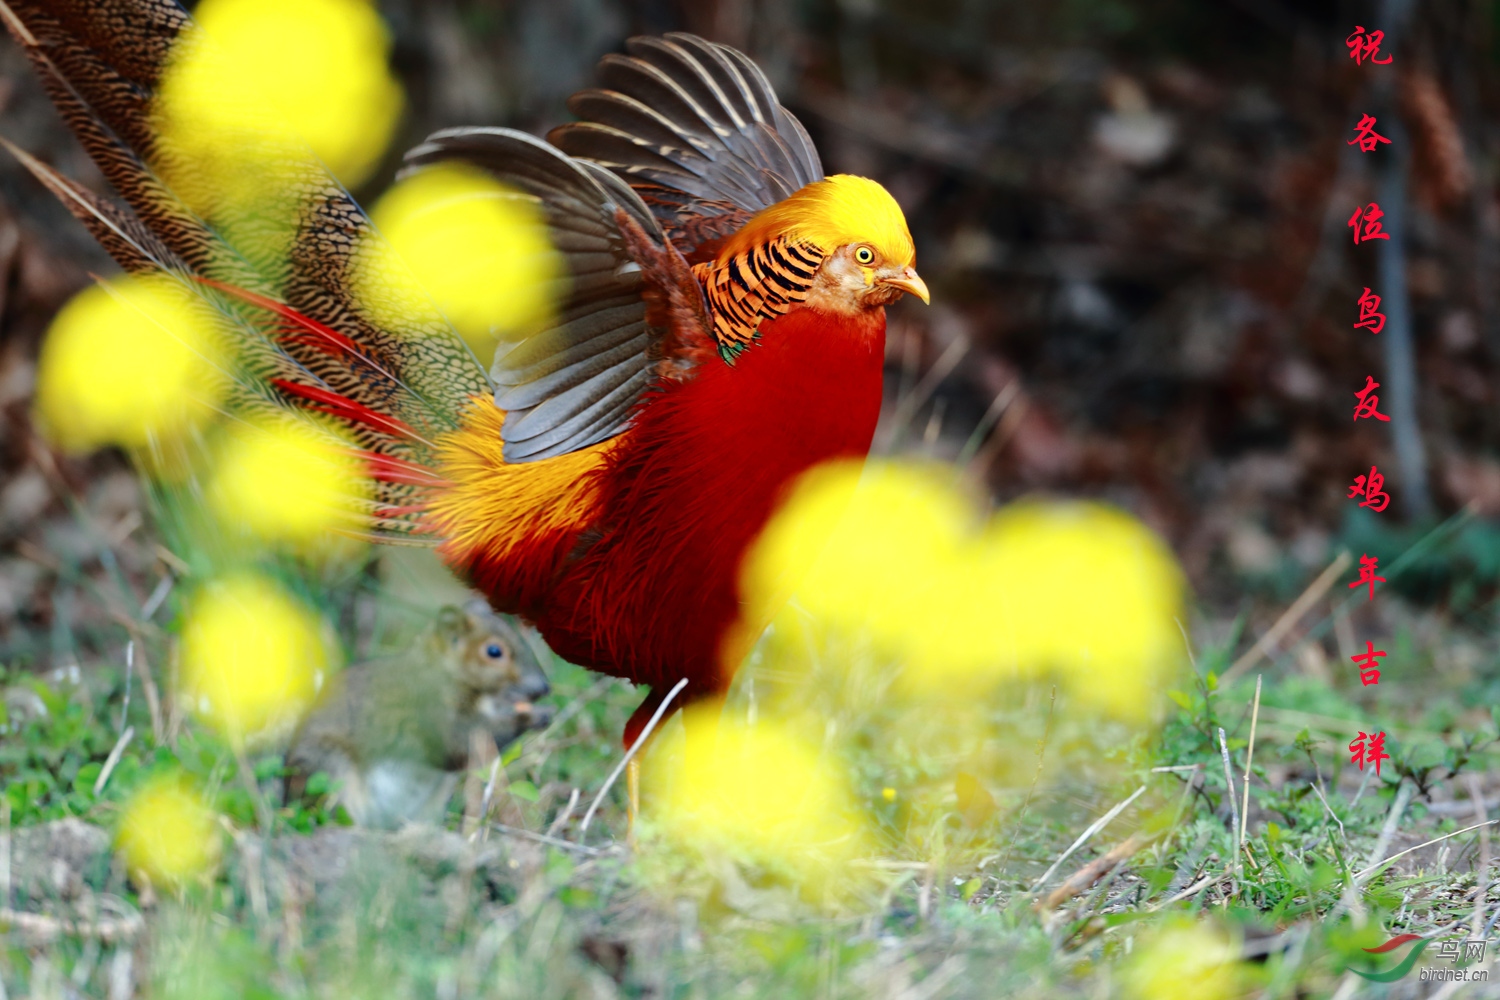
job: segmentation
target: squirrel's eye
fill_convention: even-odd
[[[868,265],[874,262],[875,256],[874,252],[869,246],[860,246],[855,250],[854,255],[856,262],[862,265]]]
[[[485,655],[492,659],[500,659],[504,654],[504,650],[499,644],[491,643],[485,649]]]

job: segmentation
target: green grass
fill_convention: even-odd
[[[819,898],[766,858],[675,844],[647,809],[634,849],[624,845],[623,787],[614,789],[583,845],[556,846],[541,840],[577,788],[580,800],[555,837],[576,842],[578,818],[619,759],[618,736],[640,693],[559,661],[548,664],[562,721],[505,755],[507,786],[493,812],[505,822],[465,838],[462,795],[451,806],[448,829],[374,835],[345,827],[326,801],[276,806],[281,761],[273,746],[251,756],[259,794],[274,805],[267,832],[229,746],[188,716],[156,738],[143,690],[109,655],[85,656],[77,685],[18,666],[8,670],[0,765],[8,845],[70,816],[110,833],[131,793],[158,772],[182,769],[204,787],[222,820],[224,851],[217,873],[178,892],[141,892],[102,849],[77,891],[18,874],[5,905],[43,920],[15,919],[0,948],[0,977],[9,996],[278,997],[956,997],[1116,995],[1169,959],[1161,936],[1207,926],[1240,959],[1222,995],[1331,996],[1352,979],[1345,969],[1391,967],[1362,951],[1397,933],[1464,935],[1476,911],[1477,832],[1408,855],[1365,880],[1356,875],[1372,861],[1470,824],[1465,781],[1494,769],[1493,642],[1459,623],[1443,622],[1437,646],[1423,638],[1431,613],[1390,599],[1396,635],[1415,661],[1368,691],[1334,665],[1331,681],[1310,677],[1293,656],[1266,666],[1257,722],[1246,851],[1238,853],[1217,730],[1226,730],[1238,806],[1250,730],[1254,673],[1223,689],[1216,678],[1232,651],[1205,646],[1160,703],[1163,719],[1148,729],[1091,718],[1050,683],[1009,684],[955,704],[898,697],[890,682],[901,668],[856,645],[790,643],[773,634],[749,660],[724,710],[746,718],[777,713],[845,776],[872,831],[868,855],[838,876],[842,890]],[[422,566],[411,563],[336,576],[325,602],[352,652],[370,656],[401,642],[421,618]],[[1384,728],[1392,755],[1379,780],[1362,781],[1343,747],[1356,729]],[[1042,905],[1064,880],[1133,836],[1125,862]],[[165,692],[168,632],[136,623],[158,686]],[[1091,823],[1144,786],[1142,794],[1038,885],[1038,880]],[[136,730],[99,794],[93,788],[124,723]],[[143,931],[102,941],[96,926],[140,912]],[[1476,670],[1442,668],[1449,645],[1482,650]],[[660,735],[653,752],[672,753],[676,723]],[[1379,845],[1398,798],[1403,802],[1391,838]],[[1388,995],[1416,995],[1416,972]]]

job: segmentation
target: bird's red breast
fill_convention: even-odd
[[[480,411],[445,449],[464,460],[443,469],[455,486],[435,503],[450,541],[445,552],[472,580],[534,620],[553,649],[568,660],[654,686],[689,675],[691,695],[721,690],[745,650],[724,645],[764,623],[741,623],[737,576],[742,557],[795,477],[822,461],[866,454],[879,416],[885,321],[880,309],[855,318],[799,308],[763,325],[760,340],[731,365],[708,366],[694,378],[647,397],[628,432],[586,452],[507,467],[492,446],[495,411]]]

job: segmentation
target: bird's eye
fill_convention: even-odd
[[[485,655],[492,659],[500,659],[504,654],[504,650],[499,644],[491,643],[485,649]]]
[[[857,263],[864,265],[868,265],[873,263],[875,258],[875,253],[869,246],[859,246],[854,252],[854,257]]]

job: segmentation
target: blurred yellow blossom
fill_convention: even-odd
[[[1160,694],[1159,680],[1180,661],[1184,641],[1176,621],[1181,617],[1185,586],[1180,569],[1167,547],[1141,523],[1120,510],[1096,503],[1022,501],[1004,508],[992,519],[975,551],[975,580],[964,609],[970,626],[995,615],[992,631],[1003,645],[995,651],[1003,662],[1012,656],[1018,666],[1056,667],[1072,675],[1074,696],[1094,706],[1120,714],[1136,714]],[[1014,643],[1013,651],[1003,648],[1007,637]]]
[[[189,604],[181,641],[182,685],[189,702],[237,743],[262,734],[276,734],[292,724],[314,697],[335,657],[319,617],[270,581],[254,575],[240,575],[207,584]]]
[[[220,369],[224,345],[212,314],[193,294],[165,275],[145,277],[124,277],[84,289],[65,305],[53,322],[41,351],[36,396],[37,417],[49,438],[67,450],[82,451],[110,444],[139,449],[177,438],[212,415],[226,385]]]
[[[232,185],[255,184],[257,172],[286,166],[281,160],[311,151],[345,186],[357,186],[371,174],[392,138],[403,104],[402,90],[388,68],[389,34],[371,0],[202,0],[193,13],[204,34],[185,32],[160,86],[159,107],[165,139],[214,182]]]
[[[179,774],[153,779],[133,795],[124,808],[116,838],[116,845],[129,871],[136,876],[144,875],[155,882],[173,886],[179,885],[214,867],[219,855],[219,834],[213,813],[201,796]]]
[[[552,315],[560,281],[565,278],[562,260],[551,245],[538,200],[503,185],[475,167],[445,164],[422,170],[403,179],[381,198],[371,216],[386,242],[371,241],[356,274],[355,292],[382,324],[395,329],[410,303],[429,295],[482,360],[489,361],[499,337],[514,338],[539,330]]]
[[[335,531],[362,528],[361,507],[371,495],[371,483],[351,447],[330,433],[289,420],[237,425],[227,436],[206,495],[212,508],[225,524],[244,529],[262,541],[285,541],[311,554],[336,549],[345,538]]]
[[[1121,974],[1128,995],[1146,1000],[1219,1000],[1240,994],[1240,966],[1237,947],[1223,932],[1212,925],[1183,919],[1154,930],[1143,940],[1138,940],[1128,961],[1124,963]]]
[[[669,837],[701,849],[727,849],[757,862],[783,866],[797,873],[805,885],[830,889],[830,881],[848,877],[832,868],[868,850],[867,839],[845,779],[836,766],[787,727],[763,715],[754,726],[719,717],[718,704],[686,709],[684,726],[702,735],[681,753],[669,753],[666,746],[655,746],[647,761],[647,787],[662,790],[661,798],[647,804]]]
[[[1159,678],[1176,665],[1180,640],[1176,627],[1185,586],[1171,552],[1146,527],[1124,513],[1097,503],[1016,502],[984,523],[972,503],[950,485],[951,473],[927,466],[844,462],[815,469],[803,477],[746,558],[741,579],[748,628],[755,629],[793,595],[801,610],[832,629],[865,634],[906,665],[901,680],[909,691],[965,697],[1000,678],[1055,670],[1070,682],[1074,695],[1096,708],[1126,716],[1140,716],[1151,705]]]

